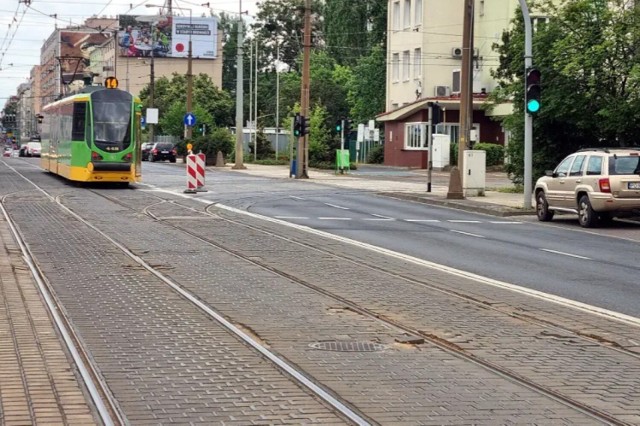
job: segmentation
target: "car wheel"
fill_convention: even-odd
[[[537,216],[539,221],[552,221],[554,214],[554,212],[549,210],[549,208],[544,191],[539,191],[536,196],[536,210]]]
[[[173,158],[169,160],[171,163],[176,163],[176,159],[174,158]]]
[[[580,199],[578,203],[578,217],[579,223],[582,227],[589,228],[596,227],[598,224],[598,215],[593,209],[590,203],[589,199],[587,195],[583,195]]]

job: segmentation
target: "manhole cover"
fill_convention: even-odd
[[[311,348],[328,351],[349,352],[371,352],[384,350],[385,346],[381,344],[368,342],[340,341],[325,341],[321,342],[316,342],[309,345]]]

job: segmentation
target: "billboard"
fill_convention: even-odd
[[[120,15],[119,20],[118,42],[119,48],[119,57],[149,57],[188,58],[188,44],[190,37],[192,42],[192,58],[211,59],[216,59],[218,42],[217,38],[218,34],[217,21],[216,17],[198,17],[133,15]]]

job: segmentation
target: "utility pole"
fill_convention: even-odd
[[[150,73],[149,96],[149,107],[154,108],[155,77],[154,54],[154,35],[152,32],[152,45],[150,67]],[[154,142],[154,124],[148,122],[149,130],[149,142]]]
[[[460,129],[458,146],[457,171],[458,175],[457,179],[452,175],[450,180],[447,198],[460,199],[464,198],[464,192],[462,186],[462,179],[464,152],[468,147],[473,114],[472,73],[473,43],[474,7],[474,0],[464,0],[464,6],[463,29],[463,51],[461,71],[461,84],[459,124]]]
[[[279,35],[276,38],[276,139],[275,144],[276,148],[275,153],[275,159],[278,160],[279,137],[279,133],[280,133],[279,129],[280,121],[279,109],[280,95],[280,87],[279,70],[278,68],[280,55],[279,48]]]
[[[301,99],[301,115],[304,117],[309,117],[309,99],[310,95],[309,91],[310,81],[310,60],[311,38],[311,0],[305,0],[304,30],[303,47],[303,63],[302,76]],[[303,134],[298,140],[297,151],[296,178],[308,178],[308,137]]]
[[[187,96],[186,105],[187,113],[192,113],[192,92],[193,88],[192,61],[192,37],[191,35],[193,31],[192,22],[192,12],[189,8],[190,16],[190,22],[189,20],[190,28],[188,46],[188,58],[187,81]],[[190,142],[192,138],[192,126],[185,126],[185,139]]]
[[[243,51],[242,47],[243,41],[242,1],[240,0],[240,10],[237,34],[237,62],[236,66],[237,70],[236,101],[236,136],[235,159],[235,163],[232,169],[244,169],[246,168],[243,163],[243,83]]]
[[[256,35],[255,44],[255,58],[254,63],[255,67],[254,92],[254,145],[254,162],[257,161],[257,148],[258,134],[257,130],[258,122],[258,38]]]
[[[532,206],[531,195],[532,197],[532,149],[533,127],[533,117],[529,114],[525,105],[524,110],[524,118],[525,122],[524,133],[524,198],[523,208],[530,209]],[[525,31],[525,49],[524,60],[525,82],[527,70],[532,66],[532,27],[528,7],[525,0],[520,0],[520,5],[523,15]],[[526,104],[526,95],[525,96],[525,102]]]

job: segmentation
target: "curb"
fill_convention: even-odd
[[[496,205],[491,205],[484,203],[470,200],[466,201],[455,200],[410,194],[383,192],[378,192],[377,195],[386,197],[412,201],[427,204],[484,214],[502,217],[513,216],[524,216],[535,215],[535,209],[527,209]]]

